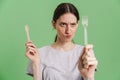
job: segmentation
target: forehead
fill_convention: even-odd
[[[77,19],[75,15],[71,13],[66,13],[62,15],[58,18],[58,20],[56,21],[69,23],[73,23],[77,22]]]

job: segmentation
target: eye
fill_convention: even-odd
[[[65,27],[66,25],[66,23],[60,23],[61,28],[62,27]]]
[[[75,27],[76,25],[76,23],[72,23],[71,26],[71,27]]]

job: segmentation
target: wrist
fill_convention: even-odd
[[[40,65],[40,63],[38,62],[33,62],[32,65],[33,69],[35,69],[39,67]]]
[[[32,64],[32,65],[36,65],[40,63],[40,60],[41,59],[38,58],[34,59],[32,62],[31,60]]]
[[[32,66],[36,66],[40,64],[40,62],[38,61],[34,61],[36,62],[32,62]]]
[[[33,76],[34,79],[32,80],[42,80],[40,77],[40,63],[39,62],[35,62],[33,63],[32,64],[33,73],[34,77]]]

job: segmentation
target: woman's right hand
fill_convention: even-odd
[[[26,48],[26,51],[25,56],[29,59],[34,63],[38,63],[39,61],[39,54],[36,47],[32,42],[33,41],[30,41],[25,44]]]

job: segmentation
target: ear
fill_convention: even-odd
[[[52,25],[54,29],[56,29],[55,22],[56,21],[52,20]]]

